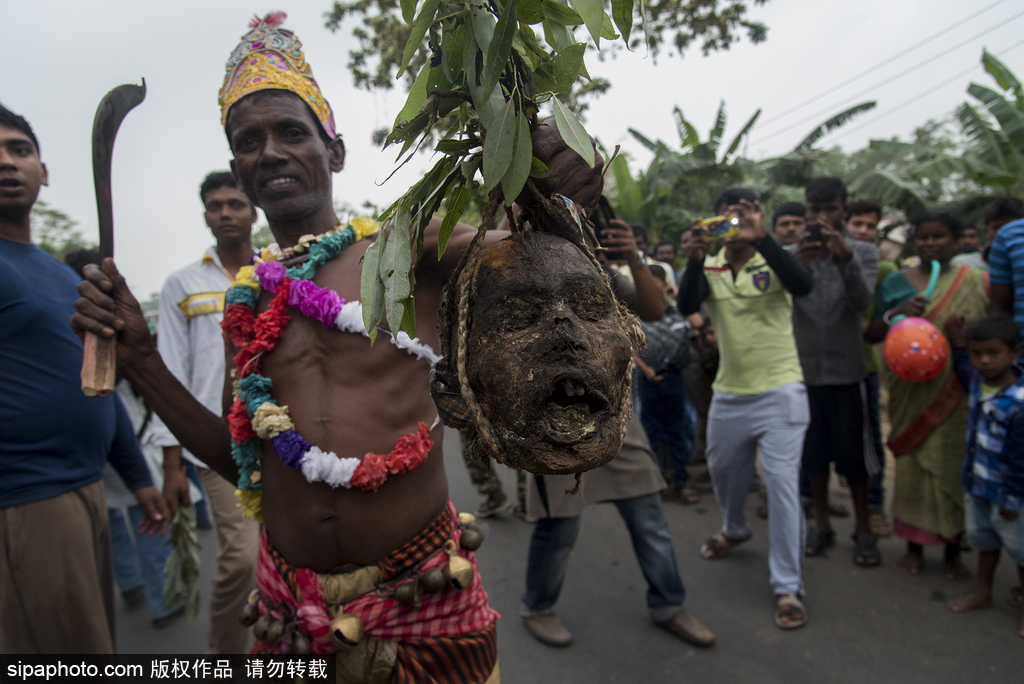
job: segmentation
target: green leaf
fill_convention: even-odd
[[[463,154],[469,151],[471,144],[469,140],[462,140],[444,139],[439,141],[435,145],[435,150],[447,154]]]
[[[1012,104],[1002,95],[989,88],[972,83],[968,88],[968,93],[980,101],[984,103],[989,112],[999,123],[1002,133],[1009,142],[1018,155],[1024,156],[1024,113]]]
[[[519,21],[527,25],[539,23],[544,19],[545,15],[541,0],[518,0],[518,13]]]
[[[554,0],[542,0],[542,4],[545,19],[563,26],[577,26],[583,24],[584,21],[580,14],[563,4]]]
[[[362,304],[362,314],[364,326],[369,333],[371,345],[375,339],[378,325],[382,321],[384,302],[384,286],[379,274],[381,259],[381,245],[385,240],[385,231],[381,230],[376,239],[365,252],[362,261],[360,296]]]
[[[724,161],[737,150],[743,139],[748,134],[755,124],[760,115],[762,110],[758,109],[751,118],[744,126],[741,130],[735,137],[723,158]]]
[[[574,35],[569,27],[556,23],[546,18],[542,23],[545,40],[550,47],[554,51],[560,50],[569,45],[573,44],[575,41]]]
[[[1022,99],[1022,85],[1013,72],[994,56],[986,50],[983,50],[982,62],[986,70],[996,81],[1001,88],[1006,91],[1013,91],[1017,99]]]
[[[548,168],[546,164],[536,157],[532,157],[531,162],[530,177],[542,179],[548,177]]]
[[[612,12],[612,16],[628,48],[629,38],[633,23],[633,0],[611,0]]]
[[[601,33],[601,37],[610,40],[614,40],[619,38],[619,34],[615,32],[615,27],[610,16],[605,12],[603,16],[603,20]]]
[[[867,101],[847,109],[826,121],[806,136],[796,147],[793,151],[803,151],[810,150],[814,143],[826,134],[844,125],[860,114],[873,109],[876,105],[876,101]]]
[[[556,98],[552,99],[557,128],[561,136],[568,146],[579,155],[587,163],[590,168],[594,168],[595,160],[594,149],[589,135],[578,120],[566,106],[566,105]]]
[[[526,181],[529,177],[533,155],[532,150],[532,142],[528,117],[521,111],[516,117],[517,128],[514,143],[513,157],[508,169],[502,178],[501,183],[506,206],[511,206],[522,191]]]
[[[384,307],[390,330],[394,332],[399,328],[404,315],[404,302],[411,294],[409,275],[411,264],[411,237],[412,215],[408,212],[402,212],[398,216],[381,251],[379,273],[384,285]]]
[[[550,91],[555,92],[565,92],[570,90],[577,80],[582,67],[586,48],[586,43],[575,43],[559,51],[554,57],[535,71],[534,78],[536,92],[541,93]]]
[[[402,302],[403,310],[403,315],[400,326],[400,329],[405,331],[411,338],[416,338],[416,332],[415,305],[414,298],[411,296]],[[410,281],[410,291],[412,288],[412,284]],[[411,270],[409,275],[412,276]]]
[[[516,132],[516,120],[515,109],[513,100],[508,100],[501,112],[488,129],[483,148],[483,170],[486,190],[490,192],[498,184],[508,168],[513,156],[513,145]]]
[[[401,0],[401,8],[403,19],[407,24],[411,24],[415,15],[416,0]]]
[[[396,117],[393,130],[400,130],[402,124],[406,124],[412,120],[419,113],[426,101],[427,97],[427,83],[430,69],[429,63],[424,65],[421,69],[409,91],[409,95],[404,106]]]
[[[461,217],[465,210],[470,193],[469,186],[461,184],[454,189],[449,197],[448,208],[441,225],[438,238],[438,261],[443,255],[456,224]]]
[[[425,0],[420,12],[412,26],[412,31],[409,39],[405,47],[402,59],[400,63],[396,78],[400,77],[404,72],[412,57],[419,48],[426,33],[435,16],[440,0]]]
[[[471,25],[476,44],[486,54],[494,33],[496,20],[494,16],[487,10],[477,5],[472,5],[470,9]]]
[[[482,82],[483,92],[488,93],[493,91],[508,61],[513,40],[518,26],[517,17],[517,3],[509,1],[500,14],[491,40],[487,48]]]
[[[580,15],[586,25],[589,32],[597,47],[600,48],[600,41],[605,14],[603,6],[603,0],[570,0],[572,5]]]
[[[468,59],[467,50],[467,43],[471,43],[475,52],[475,43],[470,28],[463,22],[453,29],[445,28],[442,33],[442,60],[441,65],[445,75],[449,81],[456,81],[463,70]]]

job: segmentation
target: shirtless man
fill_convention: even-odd
[[[266,567],[297,569],[299,579],[326,574],[351,565],[376,570],[369,587],[388,581],[389,572],[376,566],[393,564],[396,549],[432,555],[454,534],[442,455],[442,427],[437,422],[429,434],[434,446],[419,468],[389,478],[375,493],[307,481],[302,472],[285,465],[268,439],[261,440],[262,518],[266,529],[257,567],[257,583],[264,600]],[[418,423],[432,424],[437,413],[428,389],[430,361],[419,359],[381,337],[372,348],[364,335],[338,332],[289,309],[290,319],[275,350],[262,356],[262,375],[273,379],[272,397],[289,411],[297,432],[324,451],[346,456],[390,453],[399,438],[416,433]],[[301,236],[322,234],[338,225],[332,197],[332,175],[344,167],[345,149],[310,72],[283,85],[278,73],[260,90],[249,89],[232,101],[230,70],[221,97],[226,132],[234,158],[230,166],[251,203],[263,210],[280,248],[295,246]],[[232,457],[228,422],[196,401],[165,366],[152,345],[139,305],[109,258],[101,268],[88,270],[71,327],[117,339],[118,369],[134,384],[182,445],[230,481],[238,481],[238,469]],[[497,682],[495,613],[488,608],[477,575],[472,586],[483,596],[470,613],[453,616],[448,624],[429,633],[367,621],[365,639],[357,640],[354,669],[377,672],[383,682],[399,672],[428,674],[441,664],[429,655],[431,637],[458,655],[467,682]],[[428,228],[421,257],[415,265],[417,326],[422,344],[439,349],[436,329],[442,290],[477,229],[459,223],[440,262],[437,258],[438,219]],[[550,127],[542,127],[534,137],[534,153],[548,164],[547,193],[554,189],[587,206],[600,194],[600,164],[590,170]],[[317,269],[313,282],[351,301],[359,299],[361,259],[371,241],[359,240]],[[336,639],[327,644],[328,605],[346,597],[321,596],[322,615],[300,625],[316,653],[336,650]],[[245,37],[234,56],[269,33],[287,42],[287,51],[299,53],[298,40],[266,19]],[[257,68],[282,54],[267,49],[240,57]],[[225,376],[224,415],[231,401],[232,377]],[[438,545],[423,542],[424,532],[443,534]],[[265,311],[271,297],[264,291],[255,310]],[[233,368],[234,348],[227,349],[227,368]],[[311,590],[302,592],[307,604],[314,602]]]

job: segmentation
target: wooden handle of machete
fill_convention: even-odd
[[[84,341],[84,350],[81,376],[83,393],[88,397],[107,397],[114,391],[116,378],[116,338],[103,338],[86,331]]]

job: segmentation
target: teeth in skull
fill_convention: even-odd
[[[585,392],[585,387],[582,383],[577,387],[576,391],[576,395],[581,397],[584,396]]]
[[[568,379],[564,381],[564,390],[568,396],[575,396],[576,391],[572,380]]]

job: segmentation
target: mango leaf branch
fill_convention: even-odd
[[[576,39],[572,28],[584,26],[595,45],[617,39],[616,24],[627,33],[625,16],[640,8],[639,0],[615,0],[615,21],[602,0],[569,0],[568,5],[556,0],[402,0],[400,10],[409,35],[397,63],[398,75],[415,70],[406,101],[386,138],[385,146],[400,145],[399,159],[404,165],[419,148],[432,148],[436,154],[433,167],[378,217],[385,228],[364,261],[361,298],[364,303],[364,320],[373,337],[384,320],[393,334],[402,330],[415,337],[413,258],[422,256],[425,230],[436,213],[446,207],[436,246],[440,259],[473,191],[483,187],[490,197],[500,198],[506,208],[547,169],[533,154],[532,132],[537,129],[541,105],[550,102],[559,134],[592,167],[595,161],[591,137],[568,106],[558,98],[580,83],[590,81],[585,62],[586,43]]]

